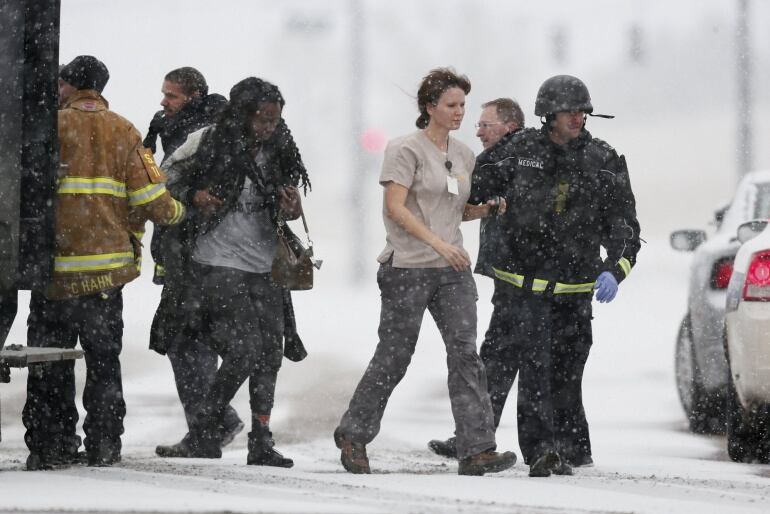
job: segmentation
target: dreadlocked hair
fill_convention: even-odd
[[[220,113],[215,123],[212,143],[214,147],[222,149],[228,148],[225,154],[233,155],[238,152],[248,151],[252,142],[250,131],[250,122],[253,115],[263,104],[270,103],[278,104],[283,109],[285,101],[278,87],[270,82],[254,77],[249,77],[235,84],[230,91],[230,100]],[[262,144],[264,149],[274,150],[278,157],[269,170],[269,179],[275,182],[275,186],[301,185],[305,195],[312,189],[306,168],[302,162],[299,151],[284,120],[282,118],[270,138]]]

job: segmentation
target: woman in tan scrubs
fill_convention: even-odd
[[[335,432],[335,442],[340,449],[342,465],[351,473],[370,473],[366,445],[377,435],[386,404],[393,390],[403,377],[414,352],[424,312],[428,310],[439,328],[447,353],[449,395],[456,426],[459,474],[476,475],[505,470],[515,464],[515,453],[495,453],[494,427],[484,368],[476,352],[476,287],[470,269],[470,259],[464,247],[459,226],[462,221],[489,215],[494,202],[479,206],[467,206],[475,160],[473,151],[448,134],[460,127],[465,111],[465,97],[471,87],[468,78],[446,68],[432,70],[423,80],[417,94],[419,116],[416,122],[418,130],[390,141],[386,149],[380,179],[384,191],[383,216],[386,232],[386,245],[379,257],[380,267],[377,277],[382,302],[378,344],[374,355],[352,398],[348,409]]]

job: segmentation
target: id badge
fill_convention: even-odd
[[[447,188],[449,193],[455,195],[459,195],[459,185],[457,177],[447,176]]]

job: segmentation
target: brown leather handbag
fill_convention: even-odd
[[[306,248],[299,237],[290,230],[283,219],[279,218],[277,224],[278,244],[272,265],[271,273],[273,281],[277,284],[289,290],[310,290],[313,286],[313,271],[314,265],[320,268],[319,260],[317,264],[313,258],[313,249],[304,212],[301,216],[308,243]]]

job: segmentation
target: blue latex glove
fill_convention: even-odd
[[[618,283],[612,273],[605,271],[599,275],[594,286],[594,290],[596,291],[596,299],[601,303],[608,303],[612,301],[616,295],[618,288]]]

